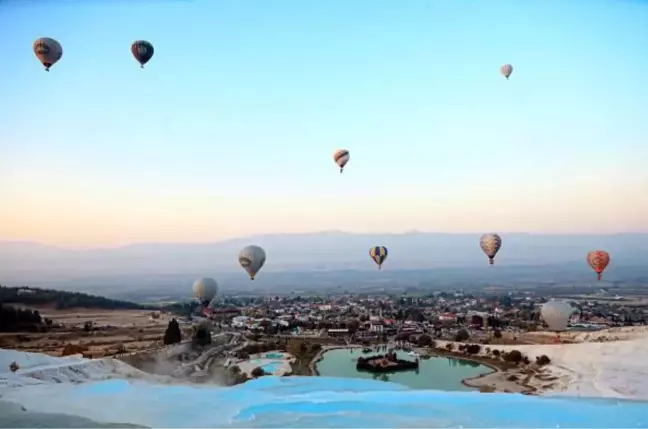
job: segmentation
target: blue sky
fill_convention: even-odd
[[[500,1],[492,0],[322,0],[70,1],[5,1],[0,4],[0,47],[5,61],[0,71],[0,195],[10,209],[0,216],[0,237],[66,243],[93,243],[212,239],[246,233],[327,229],[399,231],[408,229],[457,231],[491,229],[538,231],[593,231],[648,230],[648,2],[587,0]],[[64,50],[63,59],[46,74],[30,50],[34,39],[45,36],[60,40]],[[151,40],[157,53],[143,71],[129,53],[135,39]],[[349,148],[352,159],[341,177],[331,159],[334,149]],[[509,82],[498,73],[501,63],[512,63],[515,69]],[[152,227],[151,217],[163,212],[170,217]],[[598,210],[595,221],[582,222],[583,215]]]

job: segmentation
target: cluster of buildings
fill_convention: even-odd
[[[540,307],[549,299],[530,292],[510,293],[500,296],[476,296],[459,291],[449,292],[436,292],[426,296],[348,295],[325,298],[321,297],[299,297],[225,298],[222,303],[211,309],[207,316],[222,326],[237,330],[250,330],[276,335],[324,336],[351,336],[362,339],[407,334],[452,332],[461,327],[479,331],[491,329],[520,330],[541,328]],[[644,324],[648,314],[648,305],[644,307],[633,304],[617,296],[608,298],[600,294],[591,296],[564,298],[572,302],[575,312],[570,322],[574,329],[598,329],[626,324]]]

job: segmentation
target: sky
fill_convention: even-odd
[[[601,233],[648,232],[648,1],[612,0],[544,0],[539,2],[499,0],[245,0],[107,1],[5,0],[0,3],[0,49],[4,61],[0,71],[0,239],[36,241],[66,246],[109,246],[137,242],[203,242],[260,233],[342,230],[352,232],[470,232]],[[37,37],[54,37],[64,46],[62,60],[46,74],[31,50]],[[130,54],[130,44],[140,38],[154,44],[155,56],[143,71]],[[351,160],[341,175],[331,156],[338,147],[350,150]],[[503,63],[513,64],[514,72],[508,82],[498,71]]]

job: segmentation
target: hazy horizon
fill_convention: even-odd
[[[544,284],[575,284],[597,286],[616,284],[640,286],[648,283],[648,234],[566,235],[520,234],[502,234],[503,245],[492,267],[479,247],[479,234],[440,234],[417,232],[406,234],[358,234],[329,231],[324,233],[260,235],[208,243],[139,243],[122,247],[78,250],[25,242],[0,242],[0,284],[17,286],[22,285],[68,289],[125,297],[175,297],[187,295],[193,280],[200,277],[215,277],[224,291],[260,291],[282,293],[292,290],[337,290],[343,288],[350,290],[462,287],[481,287],[489,285]],[[259,244],[267,251],[267,262],[253,283],[249,280],[237,261],[238,252],[248,244]],[[611,256],[611,261],[600,284],[585,260],[586,252],[597,249],[607,250]],[[390,251],[382,270],[377,270],[368,253],[370,246],[385,245]]]
[[[602,233],[590,232],[566,233],[547,233],[516,231],[485,231],[481,232],[465,231],[454,232],[411,230],[400,232],[379,231],[369,232],[358,232],[343,230],[317,230],[301,232],[278,232],[255,234],[248,234],[218,239],[186,241],[137,241],[108,244],[90,244],[80,245],[60,244],[43,241],[22,239],[10,239],[0,236],[0,244],[31,244],[57,248],[62,250],[83,251],[118,249],[136,246],[157,245],[204,245],[234,242],[248,242],[252,244],[260,237],[291,237],[321,235],[362,236],[393,237],[416,235],[451,236],[464,236],[477,237],[485,233],[496,233],[503,237],[512,236],[564,237],[585,237],[644,236],[648,239],[648,232],[636,231]]]
[[[587,233],[648,232],[648,120],[648,58],[644,52],[648,33],[648,3],[605,0],[546,0],[539,2],[480,0],[394,0],[260,1],[246,0],[39,2],[8,0],[0,2],[0,45],[6,65],[0,69],[0,238],[78,247],[103,247],[145,242],[210,242],[249,235],[335,230],[377,234],[412,230],[453,232],[526,231],[534,233]],[[65,54],[47,74],[30,50],[34,39],[46,36],[60,40]],[[130,54],[130,44],[139,38],[151,41],[156,53],[143,71]],[[342,175],[331,158],[338,148],[350,149],[351,159]],[[503,63],[514,65],[510,81],[499,73]]]

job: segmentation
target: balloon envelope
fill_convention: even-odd
[[[388,251],[386,247],[382,246],[375,246],[370,249],[369,254],[370,256],[378,266],[379,270],[381,267],[388,255]]]
[[[38,59],[44,66],[46,71],[61,59],[63,51],[59,42],[51,38],[44,37],[36,40],[33,44],[33,49],[34,53]]]
[[[218,291],[218,285],[216,281],[212,278],[201,278],[196,280],[193,284],[193,293],[196,298],[200,300],[202,304],[206,305],[217,295]]]
[[[249,275],[251,280],[254,280],[255,276],[265,263],[266,259],[266,253],[260,246],[250,245],[242,249],[238,257],[239,263]]]
[[[339,149],[341,150],[338,150],[334,153],[333,158],[335,162],[340,168],[340,172],[342,172],[346,164],[347,164],[350,159],[350,155],[349,151],[344,149]]]
[[[487,256],[490,264],[494,264],[494,258],[498,251],[500,250],[502,242],[501,237],[497,234],[492,233],[482,235],[480,239],[480,246],[482,250]]]
[[[131,51],[136,60],[140,63],[142,68],[151,59],[154,54],[154,47],[150,42],[142,40],[134,41],[131,47]]]
[[[541,311],[541,315],[544,320],[552,331],[563,331],[567,329],[568,322],[570,317],[574,311],[574,309],[568,302],[556,300],[551,300],[542,305]]]
[[[503,76],[507,79],[509,79],[509,78],[512,73],[513,69],[512,65],[508,64],[505,64],[501,66],[500,70]]]
[[[598,280],[601,280],[602,274],[603,272],[609,264],[610,260],[610,255],[606,251],[599,250],[595,251],[590,251],[587,255],[586,259],[591,268],[597,273]]]

